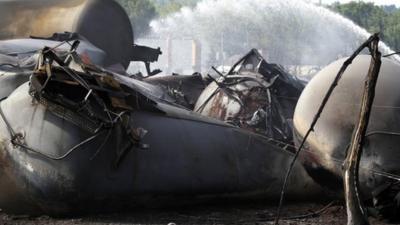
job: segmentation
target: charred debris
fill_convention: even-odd
[[[60,55],[53,49],[46,47],[37,54],[37,62],[29,79],[29,93],[32,97],[32,101],[42,104],[52,113],[68,121],[93,134],[97,134],[100,130],[117,127],[124,130],[119,132],[122,136],[120,141],[131,142],[123,144],[125,151],[135,146],[145,148],[146,144],[141,145],[140,140],[146,133],[145,128],[136,129],[128,125],[129,118],[128,114],[137,110],[160,112],[156,104],[160,102],[188,111],[192,111],[206,117],[214,118],[236,127],[262,135],[271,140],[275,140],[278,144],[288,150],[293,151],[292,118],[297,101],[305,85],[304,82],[289,74],[280,65],[267,63],[255,48],[236,63],[228,73],[224,74],[216,71],[220,77],[215,78],[208,74],[205,80],[199,72],[189,76],[185,75],[176,75],[154,77],[154,73],[150,71],[147,77],[138,77],[126,74],[119,74],[111,70],[107,70],[90,63],[86,63],[76,51],[80,43],[79,39],[72,42],[69,53]],[[14,134],[11,143],[25,147],[16,141],[18,134]],[[139,59],[148,64],[149,60],[144,56]],[[159,55],[159,51],[153,52],[149,55]]]
[[[212,75],[208,74],[204,77],[198,73],[188,76],[177,75],[146,78],[142,80],[159,86],[175,100],[175,103],[202,115],[220,120],[240,128],[245,129],[288,144],[292,144],[292,118],[297,101],[306,83],[287,73],[280,65],[267,63],[255,48],[247,54],[232,66],[228,72],[223,74],[214,68],[215,73]]]
[[[46,47],[37,53],[35,51],[8,53],[0,55],[3,62],[0,66],[7,81],[2,81],[2,98],[6,99],[11,92],[29,79],[30,88],[29,92],[34,101],[44,104],[51,112],[88,131],[95,133],[104,127],[110,128],[117,122],[121,122],[127,111],[142,110],[159,111],[155,106],[157,102],[161,102],[225,122],[239,128],[254,132],[276,141],[286,148],[293,150],[292,129],[292,116],[298,99],[306,83],[285,72],[280,65],[267,63],[256,49],[252,50],[231,67],[229,72],[223,74],[213,68],[218,76],[214,77],[209,74],[205,77],[198,73],[187,75],[153,76],[162,71],[156,70],[150,71],[150,63],[155,61],[162,52],[158,49],[154,49],[143,46],[134,46],[139,53],[132,58],[136,61],[141,61],[146,64],[147,76],[140,74],[131,75],[124,73],[117,67],[111,67],[107,70],[91,62],[92,57],[97,62],[101,62],[102,51],[94,47],[83,37],[75,33],[57,33],[48,38],[32,37],[32,40],[57,42],[54,48]],[[128,135],[121,139],[128,140],[138,140],[131,128],[125,127]],[[85,50],[85,55],[79,54]],[[126,84],[126,80],[133,81]],[[86,54],[92,51],[93,55]]]
[[[62,13],[70,14],[64,7],[76,12],[73,19],[64,21],[54,20],[56,27],[68,27],[72,24],[78,24],[70,32],[54,33],[50,27],[34,37],[21,39],[24,31],[19,29],[9,34],[12,39],[0,41],[0,208],[9,213],[65,215],[97,212],[112,212],[147,206],[194,203],[218,199],[265,199],[272,203],[284,195],[290,199],[305,200],[326,198],[326,192],[339,199],[345,193],[348,208],[349,224],[368,224],[362,202],[370,201],[374,212],[385,218],[398,219],[399,180],[398,151],[398,109],[399,64],[384,58],[380,69],[380,54],[377,50],[378,36],[374,35],[348,59],[335,62],[328,66],[307,83],[286,72],[280,65],[268,63],[255,48],[237,61],[226,74],[214,69],[215,74],[203,74],[157,76],[161,71],[150,66],[162,54],[161,49],[134,45],[130,22],[120,6],[113,1],[79,0],[70,5],[55,3],[57,9],[48,14],[50,19]],[[139,61],[145,64],[147,74],[127,74],[126,69],[130,61]],[[363,47],[368,47],[373,56],[357,56]],[[380,73],[386,76],[379,76],[374,104],[374,86]],[[93,26],[94,21],[101,21],[108,26]],[[363,86],[364,76],[367,72],[370,82]],[[18,1],[9,1],[11,5],[20,6]],[[31,24],[30,30],[35,30],[36,24]],[[104,19],[105,14],[115,15]]]
[[[235,63],[227,74],[219,74],[219,78],[208,77],[212,82],[200,96],[196,105],[194,111],[206,116],[218,119],[244,129],[264,135],[270,138],[290,144],[292,143],[292,118],[297,101],[305,85],[302,81],[284,71],[280,65],[267,63],[262,57],[257,50],[253,49],[246,55],[236,63]]]
[[[301,164],[297,161],[295,143],[299,136],[293,136],[293,116],[300,96],[306,84],[288,73],[279,65],[267,63],[255,48],[233,65],[229,72],[223,74],[215,70],[216,75],[203,77],[199,72],[189,76],[184,75],[156,76],[149,69],[147,77],[127,74],[118,67],[92,63],[102,61],[103,53],[77,34],[63,33],[45,39],[33,38],[41,44],[50,44],[54,47],[45,47],[39,51],[9,52],[10,41],[3,43],[0,68],[2,72],[0,79],[2,101],[0,106],[2,147],[1,156],[1,177],[4,182],[0,187],[0,206],[10,213],[45,213],[58,215],[73,214],[80,212],[108,212],[152,204],[163,204],[173,197],[183,204],[194,199],[244,198],[258,198],[277,199],[282,190],[282,184],[288,180],[289,188],[284,193],[292,199],[301,199],[322,196],[324,192],[314,180],[324,186],[324,179],[319,179],[309,167],[307,159],[302,157]],[[148,64],[162,53],[157,49],[147,48],[147,53],[136,59]],[[94,176],[88,184],[84,177],[103,172],[113,179]],[[349,205],[358,210],[360,202],[349,198]],[[373,201],[388,201],[387,195],[382,195]],[[284,177],[289,166],[293,169],[291,177]],[[345,186],[357,194],[359,186]],[[68,138],[61,138],[52,134],[68,133]],[[98,207],[100,203],[110,202],[110,207]],[[349,214],[349,218],[360,219],[359,215]],[[352,179],[357,179],[358,174],[353,174]],[[23,110],[15,117],[17,110]],[[227,140],[236,143],[228,145]],[[56,139],[48,141],[48,136]],[[304,193],[306,187],[310,192]],[[306,149],[306,157],[310,152]]]
[[[26,39],[19,43],[24,52],[16,54],[4,47],[16,44],[11,40],[3,43],[0,84],[5,88],[1,90],[2,100],[0,107],[1,164],[1,178],[4,182],[0,187],[0,207],[10,213],[52,214],[61,215],[88,212],[109,212],[141,206],[163,205],[172,198],[178,204],[224,198],[256,198],[277,199],[285,175],[281,165],[288,165],[294,152],[291,116],[304,84],[285,72],[280,66],[267,63],[256,50],[252,50],[235,64],[227,74],[204,78],[199,74],[188,76],[179,75],[138,77],[120,72],[119,67],[110,66],[106,69],[100,64],[93,63],[92,58],[100,62],[104,54],[84,39],[70,40],[75,34],[63,34],[44,39],[33,38],[33,42],[51,46],[37,52],[25,51],[31,40]],[[322,193],[320,188],[308,175],[300,163],[296,163],[296,174],[290,181],[293,185],[287,193],[294,199],[305,199]],[[302,193],[304,187],[314,191],[312,195]]]
[[[288,74],[278,65],[267,63],[256,50],[252,50],[234,65],[228,73],[204,77],[200,74],[161,76],[156,76],[160,71],[149,66],[162,54],[160,48],[151,48],[134,44],[132,28],[128,16],[115,1],[89,0],[79,0],[66,4],[59,0],[49,5],[47,1],[38,1],[33,15],[26,1],[10,1],[5,4],[2,16],[8,23],[2,30],[8,39],[0,41],[0,202],[0,208],[9,213],[65,215],[89,212],[111,212],[143,206],[163,205],[167,203],[185,204],[224,198],[255,198],[276,199],[280,192],[284,176],[282,168],[290,164],[294,151],[291,119],[298,98],[305,84]],[[321,188],[310,178],[301,164],[297,162],[287,195],[294,199],[307,199],[321,194]],[[147,75],[125,73],[130,61],[139,61],[145,64]],[[13,13],[16,8],[27,29],[20,29]],[[35,21],[41,19],[49,22],[52,26],[43,26]],[[26,14],[32,15],[31,21],[25,21]],[[303,194],[305,188],[312,191]],[[8,29],[13,26],[19,29]]]

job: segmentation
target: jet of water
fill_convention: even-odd
[[[151,26],[153,31],[152,36],[167,37],[178,39],[183,38],[192,38],[202,42],[203,49],[203,59],[207,60],[207,65],[220,65],[218,58],[226,54],[226,58],[237,55],[242,55],[251,48],[260,49],[265,57],[270,61],[287,65],[325,65],[339,58],[350,55],[356,48],[370,36],[368,32],[342,16],[323,7],[297,0],[202,0],[194,9],[182,8],[179,12],[162,19],[152,22]],[[384,54],[394,52],[382,42],[380,48]]]

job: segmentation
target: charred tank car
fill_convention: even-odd
[[[400,187],[399,183],[400,166],[399,168],[400,154],[398,147],[400,143],[400,115],[399,111],[400,101],[399,89],[400,81],[400,66],[397,62],[383,58],[382,65],[376,89],[374,104],[372,110],[361,160],[359,176],[360,186],[364,199],[372,199],[376,209],[387,217],[398,216],[398,199]],[[314,180],[328,188],[337,192],[341,192],[343,188],[342,177],[342,165],[349,147],[353,130],[358,116],[365,77],[370,64],[370,56],[363,55],[356,58],[347,70],[333,93],[316,125],[314,130],[306,141],[306,146],[302,155],[302,160],[305,167]],[[303,92],[297,105],[294,117],[295,137],[298,143],[302,140],[316,112],[329,85],[333,80],[343,63],[344,59],[334,62],[318,73],[307,86]]]
[[[157,60],[161,53],[160,49],[155,49],[143,46],[134,45],[132,28],[129,18],[121,6],[113,1],[89,0],[57,1],[38,0],[32,1],[21,0],[0,2],[0,68],[3,72],[0,77],[0,98],[6,97],[20,85],[29,79],[29,71],[33,70],[38,59],[38,54],[44,47],[48,47],[58,54],[65,55],[72,49],[77,53],[83,62],[103,67],[123,74],[130,61],[141,61],[145,63],[149,74],[153,74],[159,72],[150,70],[150,63]],[[79,44],[72,46],[72,42],[79,40]]]
[[[226,91],[227,96],[220,96],[233,104],[236,113],[224,114],[208,114],[208,90],[197,100],[207,82],[192,76],[196,83],[196,92],[187,86],[194,83],[190,79],[179,77],[167,79],[146,79],[131,77],[124,73],[124,68],[131,59],[145,62],[150,76],[158,72],[149,70],[149,63],[156,60],[161,51],[131,44],[133,37],[128,19],[114,1],[90,0],[58,1],[46,6],[47,1],[5,1],[7,8],[20,7],[20,17],[23,22],[11,20],[14,16],[2,7],[1,33],[8,34],[7,38],[20,38],[0,42],[0,208],[10,213],[63,215],[90,212],[112,212],[140,206],[153,206],[167,203],[182,204],[229,197],[276,199],[279,194],[285,171],[294,156],[290,128],[290,120],[295,101],[278,101],[279,96],[295,98],[301,93],[302,85],[285,74],[278,66],[266,63],[254,50],[241,60],[223,80],[213,81],[208,88],[213,92],[217,89]],[[306,199],[314,196],[320,189],[309,177],[301,164],[296,164],[288,194],[294,197]],[[24,13],[32,13],[27,9],[21,8],[21,3],[40,12],[31,16],[30,21],[24,21]],[[235,104],[248,100],[255,103],[248,110]],[[41,27],[38,20],[44,20],[53,26]],[[25,29],[9,30],[10,26],[19,28],[20,23],[26,24]],[[90,26],[95,22],[103,21],[101,26]],[[53,32],[71,32],[53,35]],[[27,39],[27,34],[37,36]],[[191,107],[202,113],[192,112]],[[103,29],[116,29],[111,32]],[[214,100],[215,104],[224,104]]]
[[[292,159],[293,153],[270,137],[246,130],[190,111],[179,105],[158,86],[102,69],[92,64],[85,64],[74,50],[68,55],[59,55],[46,47],[41,52],[32,72],[23,72],[31,74],[29,82],[22,84],[0,103],[0,207],[7,212],[36,214],[41,213],[62,215],[89,212],[109,212],[141,206],[152,206],[172,201],[179,204],[204,200],[231,197],[252,197],[274,199],[279,195],[286,167]],[[310,198],[320,191],[318,186],[310,179],[301,165],[296,164],[288,195],[299,198]]]

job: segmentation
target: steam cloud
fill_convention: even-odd
[[[251,48],[261,49],[265,57],[273,62],[289,65],[325,65],[340,57],[348,56],[352,52],[371,35],[368,32],[347,19],[325,8],[297,0],[233,0],[203,0],[194,9],[186,8],[164,19],[151,22],[153,32],[152,36],[179,38],[193,38],[201,41],[207,55],[202,56],[212,63],[215,53],[222,50],[229,56],[242,55]],[[388,53],[392,50],[382,43],[381,48],[383,52]]]

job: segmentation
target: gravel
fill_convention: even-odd
[[[226,224],[273,224],[274,216],[276,212],[276,206],[267,205],[262,203],[238,203],[234,204],[230,203],[225,204],[219,203],[219,204],[195,206],[181,208],[159,209],[141,209],[134,212],[112,214],[90,215],[72,218],[52,218],[48,216],[33,217],[23,216],[14,216],[3,213],[0,214],[0,224],[12,224],[45,225],[49,224],[60,225],[75,224],[79,225],[128,224],[154,225],[158,224],[169,225],[186,225],[203,224],[207,225]],[[300,219],[288,219],[286,218],[300,215],[311,214],[324,208],[328,204],[318,203],[291,203],[284,206],[282,216],[281,225],[324,225],[329,224],[333,225],[346,224],[346,211],[342,204],[333,204],[317,216]],[[385,224],[384,222],[371,218],[370,220],[372,225],[378,225]]]

